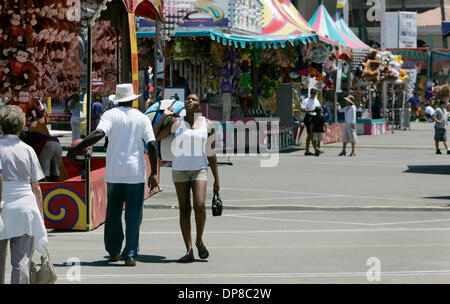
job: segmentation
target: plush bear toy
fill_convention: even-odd
[[[436,86],[435,88],[436,96],[438,100],[448,101],[450,97],[450,88],[449,84],[445,84],[445,85]]]

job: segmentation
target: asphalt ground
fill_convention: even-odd
[[[412,124],[412,131],[399,131],[379,136],[360,136],[356,157],[338,157],[342,144],[331,144],[323,146],[325,153],[319,157],[305,156],[302,148],[279,154],[279,163],[273,168],[261,168],[261,157],[220,157],[221,196],[225,207],[221,217],[211,217],[212,182],[208,184],[207,205],[207,222],[204,241],[210,252],[209,259],[187,264],[175,263],[186,252],[179,227],[176,195],[171,179],[170,168],[161,167],[161,186],[163,191],[146,200],[140,238],[141,253],[136,267],[125,267],[122,262],[108,263],[103,244],[103,226],[89,232],[71,232],[49,231],[50,251],[59,277],[57,283],[95,284],[100,283],[164,283],[171,284],[242,283],[246,284],[267,283],[345,283],[450,283],[450,196],[448,188],[450,155],[435,155],[432,124]]]

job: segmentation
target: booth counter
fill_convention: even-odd
[[[106,215],[107,195],[107,186],[104,178],[106,161],[104,157],[91,158],[91,171],[89,181],[90,200],[87,203],[86,186],[86,181],[83,163],[74,161],[64,158],[62,160],[67,172],[68,178],[61,182],[41,182],[40,185],[43,197],[44,219],[45,225],[47,229],[90,231],[104,223]],[[151,171],[148,157],[146,154],[147,170],[147,179]],[[149,197],[149,190],[146,182],[145,185],[145,199]]]

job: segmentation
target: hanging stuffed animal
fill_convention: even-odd
[[[240,56],[240,60],[241,76],[240,85],[243,90],[247,93],[252,93],[252,85],[250,75],[250,67],[251,63],[249,55],[249,51],[244,49],[241,53]]]
[[[372,50],[374,51],[371,51],[368,57],[368,60],[364,63],[363,64],[365,68],[363,74],[364,79],[367,81],[374,83],[378,82],[380,79],[378,70],[381,64],[380,60],[376,59],[377,57],[378,51],[376,50]]]
[[[24,37],[22,25],[23,20],[22,16],[18,13],[14,12],[11,16],[9,21],[10,23],[7,30],[6,34],[7,46],[4,50],[4,54],[7,55],[11,52],[16,52],[18,47],[18,45],[23,39],[23,35]]]

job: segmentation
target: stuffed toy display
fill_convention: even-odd
[[[77,64],[69,65],[65,64],[66,61],[73,62],[78,62],[78,54],[77,50],[78,44],[78,27],[77,22],[67,21],[67,9],[76,4],[63,0],[11,0],[2,2],[4,6],[0,14],[0,65],[2,69],[0,76],[0,97],[9,97],[15,99],[26,99],[25,95],[29,94],[29,98],[44,97],[50,97],[61,98],[69,96],[78,91],[79,68]]]
[[[435,89],[437,101],[438,100],[448,101],[450,97],[450,88],[449,84],[445,84],[445,85],[436,86]]]
[[[93,46],[92,55],[93,67],[93,71],[97,73],[98,77],[102,80],[103,84],[100,88],[99,94],[104,95],[109,95],[114,93],[117,80],[114,73],[116,72],[117,53],[116,52],[118,44],[120,44],[120,37],[118,42],[117,39],[117,32],[113,29],[108,21],[101,21],[97,23],[92,32]]]
[[[235,82],[234,80],[236,76],[238,69],[238,65],[236,57],[237,53],[235,47],[229,47],[225,49],[225,64],[220,69],[221,85],[222,93],[227,92],[232,93],[235,89]]]
[[[369,82],[374,83],[378,82],[380,79],[379,68],[381,64],[381,60],[377,59],[378,51],[374,50],[369,53],[369,55],[367,61],[363,63],[364,68],[363,75],[364,79]]]

